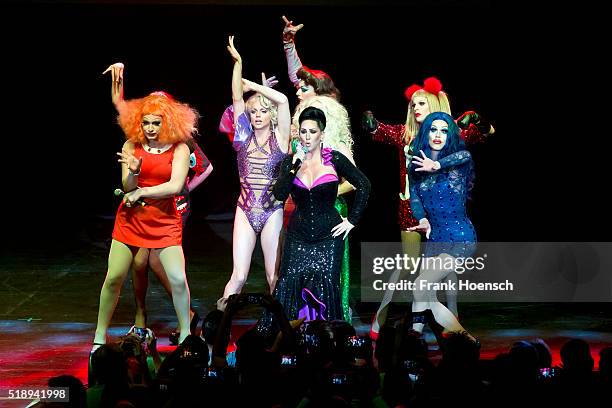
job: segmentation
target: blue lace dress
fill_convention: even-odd
[[[476,232],[466,212],[466,202],[472,179],[473,165],[470,153],[463,149],[438,160],[442,168],[434,172],[415,172],[415,166],[409,170],[410,184],[410,204],[414,215],[417,220],[428,218],[432,229],[430,238],[426,244],[424,255],[430,258],[444,253],[457,257],[463,258],[471,256],[476,248]],[[435,155],[431,160],[436,160]]]

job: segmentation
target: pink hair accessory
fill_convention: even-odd
[[[174,99],[171,95],[166,92],[162,91],[156,91],[149,94],[152,96],[161,96],[167,98],[171,100],[175,100]]]

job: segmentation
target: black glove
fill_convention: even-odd
[[[372,112],[370,111],[366,111],[362,113],[361,125],[364,132],[372,133],[373,132],[378,128],[378,123],[377,121],[374,117]]]
[[[473,111],[465,111],[457,120],[457,125],[462,129],[467,129],[470,124],[474,124],[482,134],[486,135],[486,134],[490,133],[491,126],[489,122],[481,117],[479,114]]]

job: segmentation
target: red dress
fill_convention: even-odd
[[[174,196],[160,199],[145,198],[146,206],[135,205],[128,208],[122,201],[118,209],[112,237],[118,241],[131,246],[146,248],[163,248],[182,244],[182,228],[181,217],[176,207]],[[175,146],[160,154],[149,153],[143,149],[142,145],[138,144],[135,149],[134,156],[138,158],[143,157],[141,169],[138,179],[138,187],[152,187],[169,181],[171,177]]]

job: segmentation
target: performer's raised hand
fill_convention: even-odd
[[[275,76],[271,76],[270,78],[266,78],[266,76],[264,72],[261,73],[262,79],[262,85],[267,87],[272,88],[277,85],[279,81],[277,80]]]
[[[140,171],[142,163],[142,158],[137,158],[131,153],[124,149],[119,153],[116,154],[119,156],[118,162],[125,164],[128,168],[128,169],[132,174],[137,175]]]
[[[123,80],[124,64],[120,62],[112,64],[101,74],[103,75],[110,71],[112,83],[111,84],[111,95],[113,103],[117,105],[123,101]]]
[[[118,62],[116,63],[112,64],[101,74],[103,75],[110,71],[111,73],[112,82],[117,82],[121,83],[123,80],[124,63]]]
[[[227,48],[233,60],[236,62],[242,63],[242,60],[240,55],[234,45],[234,36],[229,36],[228,39],[228,44]]]
[[[342,218],[342,222],[334,227],[333,227],[331,231],[333,237],[336,237],[340,235],[344,234],[343,239],[346,239],[349,233],[354,227],[354,225],[348,221],[348,219],[344,217],[340,217]]]
[[[412,161],[415,165],[420,166],[414,170],[418,172],[421,171],[430,172],[434,172],[440,169],[440,163],[432,160],[426,156],[424,152],[421,149],[420,151],[422,158],[417,155],[412,157]]]
[[[429,222],[426,218],[422,218],[419,222],[419,225],[412,227],[408,228],[408,231],[415,231],[424,232],[427,239],[429,239],[431,232],[431,226]]]
[[[293,26],[293,21],[287,20],[286,16],[282,16],[283,21],[285,22],[285,26],[283,30],[283,42],[292,42],[294,39],[296,33],[302,28],[303,28],[304,24],[300,24],[297,26]]]

